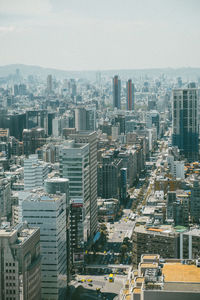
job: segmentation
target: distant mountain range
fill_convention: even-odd
[[[95,80],[97,71],[68,71],[50,68],[46,68],[38,66],[27,65],[21,64],[12,64],[10,65],[0,66],[0,77],[6,77],[12,74],[16,74],[16,69],[20,69],[20,73],[23,77],[27,77],[29,75],[36,75],[42,78],[46,78],[48,74],[52,74],[54,76],[59,79],[68,78],[80,78],[92,80]],[[100,71],[102,75],[107,75],[105,76],[111,77],[115,75],[115,74],[119,74],[122,78],[126,79],[130,77],[139,76],[159,76],[164,74],[170,77],[181,77],[187,80],[195,80],[200,77],[200,68],[192,68],[189,67],[185,68],[177,68],[179,69],[171,68],[162,68],[148,69],[144,69],[110,70],[104,70]]]

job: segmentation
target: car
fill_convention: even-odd
[[[88,286],[93,286],[93,284],[91,283],[89,283]]]
[[[88,282],[92,282],[93,280],[89,278],[90,279],[87,279]]]

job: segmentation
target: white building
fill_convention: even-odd
[[[69,126],[69,118],[66,116],[62,117],[57,117],[53,119],[52,124],[52,132],[54,137],[58,137],[62,135],[62,132],[63,128],[68,128]]]
[[[118,139],[119,133],[119,126],[112,126],[112,140],[115,141]]]
[[[9,299],[16,300],[41,300],[41,274],[40,251],[40,233],[39,228],[30,228],[25,224],[21,223],[14,227],[9,227],[7,223],[2,224],[0,231],[0,247],[1,251],[0,274],[0,299],[5,300]]]
[[[90,176],[89,169],[89,143],[76,143],[72,139],[62,144],[60,154],[60,176],[64,178],[69,178],[69,196],[71,199],[78,198],[83,199],[85,212],[85,217],[87,221],[86,223],[88,228],[87,227],[88,237],[90,234],[90,181],[89,174]]]
[[[42,190],[37,189],[30,192],[19,192],[19,196],[20,214],[23,221],[27,221],[30,227],[40,227],[40,236],[41,254],[42,258],[41,262],[42,292],[42,299],[60,300],[64,298],[67,279],[66,272],[67,274],[66,239],[66,194],[58,194],[54,195],[46,193]]]
[[[38,155],[34,154],[35,155],[30,155],[28,159],[24,159],[24,188],[25,190],[32,189],[38,187],[42,187],[44,183],[44,180],[47,178],[48,174],[48,164],[42,161],[38,160]]]
[[[167,160],[168,164],[170,168],[170,171],[173,176],[173,177],[183,179],[185,178],[184,163],[184,161],[174,161],[174,157],[172,155],[168,155]]]

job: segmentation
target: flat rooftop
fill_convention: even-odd
[[[144,225],[139,224],[134,228],[134,232],[140,233],[151,234],[156,234],[166,236],[170,235],[168,234],[175,235],[176,233],[174,229],[171,225],[161,225],[154,227],[152,226],[148,228]]]
[[[136,278],[136,283],[140,283],[144,282],[144,277],[140,277]]]
[[[158,268],[158,263],[141,263],[140,266],[142,268]]]
[[[139,288],[134,288],[133,291],[134,294],[140,294],[141,293],[141,289]]]
[[[199,268],[194,265],[186,265],[179,263],[167,263],[163,265],[162,273],[164,274],[165,278],[165,282],[174,282],[193,283],[200,283],[200,268]]]
[[[150,255],[144,255],[141,257],[145,260],[152,260],[153,259],[154,260],[159,259],[159,255],[155,255],[154,254]]]

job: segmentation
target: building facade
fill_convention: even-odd
[[[98,216],[97,215],[97,133],[94,131],[80,131],[80,132],[69,136],[73,139],[78,143],[88,143],[89,145],[89,176],[90,196],[90,233],[92,237],[94,236],[97,230],[97,224],[98,226],[97,220]]]
[[[65,194],[58,194],[54,195],[45,193],[43,190],[35,190],[31,192],[21,192],[19,198],[20,207],[19,209],[22,220],[27,222],[30,227],[39,227],[40,229],[41,260],[41,277],[42,299],[60,300],[65,299],[67,279],[67,271],[66,262],[67,258],[66,253],[66,200]]]
[[[25,224],[21,223],[14,227],[7,227],[5,226],[0,228],[0,247],[1,251],[0,272],[0,299],[5,300],[9,299],[16,300],[41,300],[41,267],[40,244],[40,232],[39,228],[30,228]]]
[[[172,107],[172,119],[173,123],[172,138],[172,144],[180,149],[181,154],[182,154],[190,161],[196,161],[198,158],[198,99],[199,101],[198,89],[194,88],[189,88],[185,89],[177,89],[173,90]]]
[[[113,82],[113,108],[115,108],[120,109],[121,107],[121,81],[118,77],[117,74],[115,77],[114,75]]]
[[[133,84],[131,79],[130,78],[126,84],[126,89],[127,97],[126,102],[127,100],[127,105],[126,109],[128,110],[132,110],[130,111],[134,110],[134,101],[135,103],[134,99],[135,101],[134,96],[134,84]]]
[[[31,155],[28,157],[30,158],[24,159],[24,188],[25,190],[43,186],[44,182],[48,175],[48,164],[43,162],[43,161],[38,160],[38,156],[36,154],[35,155]]]

